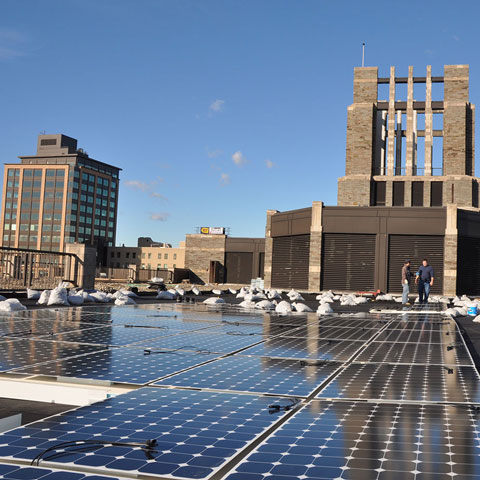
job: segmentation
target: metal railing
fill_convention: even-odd
[[[8,247],[0,247],[0,290],[24,289],[28,288],[41,289],[48,289],[56,287],[62,281],[69,282],[78,287],[80,270],[78,257],[71,253],[58,252],[12,248]]]
[[[99,267],[96,270],[96,279],[101,280],[122,281],[134,283],[145,283],[155,277],[163,278],[165,283],[179,283],[185,279],[189,279],[190,273],[189,269],[179,268],[174,268],[173,270],[163,269],[146,269]]]

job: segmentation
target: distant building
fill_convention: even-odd
[[[139,237],[137,241],[137,246],[140,247],[171,247],[171,245],[169,244],[154,241],[152,238],[148,237]]]
[[[249,284],[253,278],[264,278],[265,238],[253,238],[229,237],[224,234],[186,234],[185,267],[191,271],[190,278],[193,283],[216,283]]]
[[[0,223],[0,246],[55,251],[64,251],[65,244],[77,242],[96,246],[98,253],[97,263],[101,263],[106,247],[115,245],[120,168],[90,158],[84,150],[77,148],[77,140],[62,134],[39,135],[36,156],[20,156],[21,164],[5,164]]]
[[[135,264],[137,269],[160,270],[165,269],[172,270],[176,268],[184,268],[185,260],[185,242],[180,242],[178,247],[173,247],[169,244],[151,241],[146,244],[163,245],[161,246],[145,246],[131,247],[125,246],[109,247],[107,253],[107,259],[104,265],[110,268],[128,268]],[[139,237],[138,244],[144,244],[143,239],[149,237]]]

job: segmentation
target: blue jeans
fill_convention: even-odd
[[[430,290],[430,283],[427,281],[419,280],[418,284],[419,302],[422,303],[427,303]]]
[[[402,300],[402,304],[404,304],[408,303],[409,299],[408,294],[409,296],[409,284],[407,283],[402,285],[403,287]]]

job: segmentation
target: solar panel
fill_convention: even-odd
[[[230,353],[255,344],[262,341],[266,338],[261,335],[227,334],[213,334],[197,332],[188,332],[166,337],[147,340],[135,345],[139,347],[153,349],[176,349],[178,348],[192,350],[198,349],[216,353]]]
[[[2,321],[0,318],[0,337],[6,337],[39,336],[67,332],[80,329],[91,328],[95,328],[97,325],[81,324],[76,324],[58,320],[46,319],[25,319],[13,321]]]
[[[429,402],[447,402],[480,403],[480,376],[472,366],[452,367],[433,365],[361,364],[355,364],[350,365],[344,370],[316,396],[320,398],[394,401]]]
[[[264,357],[235,355],[198,367],[190,371],[179,374],[158,382],[154,385],[162,385],[209,389],[264,393],[280,395],[307,396],[333,373],[338,369],[339,365],[334,363],[309,364],[298,360],[279,359]]]
[[[453,478],[465,480],[478,478],[480,471],[480,458],[478,454],[480,422],[478,414],[464,407],[424,405],[313,401],[294,415],[259,446],[227,476],[225,480],[291,480],[299,478],[317,479],[376,480],[449,480]]]
[[[87,451],[68,451],[55,457],[46,456],[47,466],[66,468],[87,468],[100,474],[123,471],[128,472],[128,476],[149,475],[173,478],[207,478],[271,426],[280,420],[284,414],[282,410],[271,413],[269,404],[292,404],[287,400],[281,398],[234,394],[173,390],[147,387],[68,412],[7,432],[0,436],[0,458],[31,460],[46,449],[58,443],[85,440],[130,443],[154,439],[158,442],[148,455],[140,449],[130,446],[105,446],[95,449],[93,455]]]
[[[462,343],[440,344],[432,343],[428,344],[416,343],[373,342],[357,357],[357,361],[373,363],[393,363],[416,364],[457,365],[471,365],[471,358],[464,344]]]
[[[0,370],[1,372],[33,365],[45,362],[51,362],[59,359],[71,357],[81,356],[88,353],[102,350],[101,346],[83,345],[71,343],[53,342],[36,339],[4,339],[0,344]]]
[[[327,340],[316,338],[299,338],[273,337],[258,345],[249,348],[240,353],[243,355],[257,355],[265,357],[285,358],[294,359],[306,359],[323,360],[345,362],[357,351],[365,344],[362,342],[356,342],[344,340]]]
[[[123,480],[119,477],[117,477],[75,472],[68,472],[64,470],[38,467],[23,466],[11,464],[0,463],[0,479],[17,479],[40,480]]]
[[[78,330],[57,334],[50,337],[51,340],[66,342],[118,346],[122,346],[153,339],[163,336],[172,335],[172,332],[166,327],[157,327],[153,326],[150,328],[140,328],[120,326],[104,326],[100,327]]]
[[[451,330],[430,330],[432,329],[422,330],[418,329],[414,330],[392,329],[386,329],[375,338],[375,342],[396,342],[417,343],[428,344],[435,343],[446,344],[462,342],[462,338],[459,331]]]
[[[320,322],[319,324],[308,327],[303,327],[290,331],[281,334],[282,336],[299,338],[304,337],[330,339],[340,339],[356,341],[367,341],[375,335],[377,330],[370,328],[365,328],[361,327],[355,328],[347,328],[323,326]]]
[[[218,355],[197,353],[193,351],[179,351],[161,354],[155,354],[145,355],[142,348],[123,347],[107,349],[79,357],[70,358],[19,370],[15,373],[61,377],[70,377],[142,385],[205,362],[218,357]]]

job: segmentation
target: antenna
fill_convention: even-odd
[[[363,42],[362,45],[362,62],[361,66],[364,67],[365,65],[364,66],[365,56],[365,42]]]

